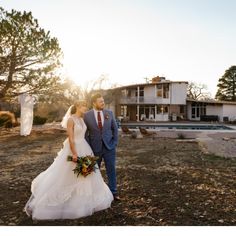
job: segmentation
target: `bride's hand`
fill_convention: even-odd
[[[72,158],[73,162],[77,162],[77,161],[78,158],[76,154],[73,154]]]

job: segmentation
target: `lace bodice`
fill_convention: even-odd
[[[84,139],[86,130],[87,130],[87,127],[83,119],[84,118],[80,118],[75,115],[72,115],[71,117],[74,122],[74,138],[75,142],[79,141]]]

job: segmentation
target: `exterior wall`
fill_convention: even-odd
[[[180,113],[180,109],[178,105],[170,105],[169,111],[171,115],[172,113],[179,114]]]
[[[221,105],[209,105],[209,103],[206,107],[206,115],[217,115],[219,117],[219,121],[223,121],[223,106]]]
[[[128,116],[131,121],[136,121],[137,119],[137,115],[136,117],[137,111],[137,106],[128,106]]]
[[[171,83],[170,96],[172,97],[170,98],[171,102],[169,103],[174,104],[181,104],[186,105],[187,91],[187,84],[185,83]]]
[[[224,121],[224,117],[228,117],[228,119],[229,121],[236,120],[236,103],[235,105],[225,104],[220,104],[215,103],[211,104],[207,104],[206,107],[206,115],[215,115],[219,117],[219,121],[222,122]],[[188,102],[187,105],[187,119],[189,120],[200,120],[200,118],[198,119],[195,118],[195,119],[192,118],[192,109],[191,102]]]
[[[168,113],[164,113],[162,114],[156,114],[155,122],[156,121],[169,121],[169,117]]]
[[[144,96],[145,98],[148,97],[146,98],[151,97],[155,97],[156,96],[155,91],[155,85],[150,85],[152,86],[145,86],[144,89]]]
[[[116,117],[121,116],[121,106],[117,104],[116,103],[116,107],[114,115]]]
[[[170,104],[170,98],[160,98],[156,97],[155,102],[157,104]]]
[[[232,121],[236,120],[236,105],[234,105],[224,104],[223,106],[222,119],[223,121],[223,117],[228,117],[229,120]]]
[[[181,105],[182,106],[184,106],[184,110],[183,113],[179,112],[181,111],[180,106],[180,105],[174,105],[170,105],[169,108],[169,112],[170,118],[172,117],[173,119],[173,116],[177,116],[177,119],[184,120],[188,119],[187,118],[187,106],[185,105]]]
[[[153,85],[149,85],[144,87],[144,98],[143,102],[146,104],[153,104],[158,103],[158,98],[156,96],[156,88],[154,83]],[[160,102],[161,104],[162,100],[161,98],[159,102]]]
[[[187,103],[187,119],[190,120],[192,119],[192,110],[191,103]]]

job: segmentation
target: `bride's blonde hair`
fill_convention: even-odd
[[[87,104],[85,100],[79,100],[81,101],[76,101],[73,105],[71,109],[71,114],[75,114],[77,109],[77,107],[86,106],[87,106]]]

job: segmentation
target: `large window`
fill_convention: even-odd
[[[140,116],[139,118],[140,120],[153,119],[155,118],[155,106],[143,105],[141,106],[140,106],[139,110]]]
[[[142,97],[144,96],[144,87],[139,87],[139,96]],[[137,98],[138,94],[138,88],[136,88],[135,95]]]
[[[194,102],[193,104],[192,102],[192,110],[191,108],[192,112],[192,117],[193,119],[198,118],[200,118],[201,115],[206,115],[206,104],[204,103],[198,103]]]
[[[166,113],[168,113],[168,106],[164,105],[157,105],[157,114]]]
[[[163,97],[162,94],[163,90],[162,89],[162,84],[158,84],[157,86],[156,84],[156,89],[157,95],[156,93],[157,97]]]
[[[156,96],[162,98],[169,98],[169,84],[165,84],[167,83],[163,84],[157,84],[156,87]]]
[[[163,84],[163,98],[169,98],[169,84]]]
[[[121,91],[121,95],[124,97],[128,97],[126,96],[130,97],[131,95],[131,90],[129,89],[124,89],[122,90]]]
[[[122,117],[126,117],[128,115],[127,112],[127,106],[125,105],[121,105],[121,115]]]

